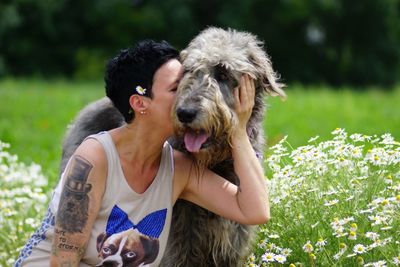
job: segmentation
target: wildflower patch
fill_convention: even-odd
[[[248,266],[400,266],[400,240],[396,237],[400,236],[400,144],[389,134],[378,136],[368,136],[360,134],[349,135],[344,129],[336,129],[331,140],[319,141],[319,136],[311,138],[306,146],[292,148],[285,137],[276,145],[271,148],[265,162],[269,178],[271,221],[260,228],[257,244],[247,262]]]
[[[40,165],[34,164],[26,165],[18,161],[18,157],[9,153],[7,149],[11,146],[0,141],[0,227],[1,231],[0,236],[0,266],[12,266],[21,250],[30,237],[40,225],[46,211],[46,207],[48,200],[48,194],[44,192],[47,184],[47,179],[43,176]]]

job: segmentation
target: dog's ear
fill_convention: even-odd
[[[179,60],[183,66],[184,70],[188,70],[192,68],[197,62],[194,60],[196,60],[194,56],[193,58],[193,54],[195,54],[199,51],[197,49],[193,50],[194,49],[190,50],[190,54],[191,52],[192,56],[189,56],[189,51],[186,49],[185,49],[180,52]]]
[[[179,57],[181,62],[183,62],[187,57],[188,53],[186,49],[184,51],[183,49],[180,53]]]
[[[261,45],[261,42],[252,42],[254,46],[250,48],[249,56],[249,60],[256,70],[257,79],[260,87],[262,87],[266,92],[272,96],[279,96],[284,99],[287,97],[283,89],[286,86],[283,84],[278,82],[278,75],[273,70],[271,61],[267,54],[264,51]]]
[[[140,240],[142,244],[145,254],[143,263],[146,264],[152,263],[157,257],[159,252],[159,240],[154,238],[152,238],[145,236],[140,236]]]
[[[97,252],[100,252],[105,241],[107,240],[108,236],[106,233],[107,232],[104,232],[100,234],[97,238],[97,242],[96,246]]]

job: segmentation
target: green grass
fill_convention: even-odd
[[[40,164],[52,183],[57,180],[58,166],[60,160],[62,140],[67,126],[76,115],[79,110],[88,103],[104,95],[103,82],[80,82],[61,80],[50,81],[42,80],[16,80],[9,79],[0,81],[0,140],[11,144],[10,152],[19,156],[21,161],[28,163],[32,161]],[[349,132],[361,132],[367,134],[380,134],[388,131],[398,140],[400,136],[400,110],[397,106],[400,101],[400,88],[390,92],[371,90],[363,92],[355,92],[348,89],[333,91],[326,88],[306,88],[298,86],[289,86],[287,90],[288,98],[283,102],[278,98],[269,98],[267,101],[269,105],[265,122],[265,127],[269,145],[275,144],[285,135],[289,135],[289,141],[294,146],[305,144],[311,136],[320,135],[323,139],[329,137],[332,130],[338,127],[344,128]]]
[[[67,126],[81,108],[91,101],[103,96],[103,82],[97,82],[88,83],[82,82],[30,80],[4,80],[0,82],[0,112],[1,116],[0,125],[0,140],[11,144],[10,152],[19,156],[21,161],[28,163],[33,161],[41,165],[45,174],[52,181],[57,181],[58,166],[61,154],[61,144]]]
[[[400,88],[387,92],[375,88],[367,91],[353,91],[349,88],[333,91],[327,88],[292,86],[287,89],[288,99],[284,102],[277,98],[271,98],[268,100],[269,106],[265,122],[265,126],[269,145],[274,144],[278,141],[285,135],[289,135],[289,142],[294,146],[304,145],[310,137],[318,135],[323,139],[331,138],[330,132],[336,128],[344,128],[347,132],[352,133],[360,132],[364,134],[381,134],[389,132],[398,140],[400,136],[400,109],[398,106],[400,102]]]

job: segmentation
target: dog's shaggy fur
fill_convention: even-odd
[[[256,154],[262,156],[264,145],[262,126],[264,111],[264,98],[266,94],[285,96],[280,84],[260,41],[253,35],[248,33],[216,28],[208,28],[198,35],[181,54],[182,62],[185,72],[178,89],[177,100],[172,112],[176,136],[169,141],[175,148],[186,152],[193,151],[192,155],[199,166],[206,166],[230,181],[238,185],[239,181],[234,172],[230,144],[232,132],[236,126],[237,118],[234,109],[233,89],[238,86],[240,78],[244,73],[248,74],[255,80],[256,88],[255,105],[246,129]],[[165,254],[160,266],[241,266],[247,254],[254,228],[225,219],[186,201],[179,200],[174,206],[171,230]],[[120,126],[124,123],[122,117],[107,99],[102,99],[83,110],[68,132],[63,146],[62,171],[77,146],[87,135]]]
[[[249,74],[255,81],[256,86],[255,105],[250,119],[247,126],[247,131],[254,149],[258,155],[262,155],[264,146],[264,138],[262,130],[262,124],[264,112],[264,98],[265,94],[285,96],[273,70],[270,61],[256,37],[248,33],[213,28],[209,28],[196,37],[181,54],[185,74],[180,83],[173,115],[176,135],[174,146],[182,150],[200,149],[197,153],[193,154],[198,163],[206,166],[235,184],[240,184],[234,172],[230,145],[231,135],[236,126],[237,118],[234,109],[234,88],[238,86],[242,74]],[[246,226],[225,219],[190,203],[179,200],[174,208],[169,244],[162,266],[241,266],[246,255],[254,227]]]

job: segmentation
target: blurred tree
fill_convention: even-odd
[[[285,80],[289,82],[296,81],[306,83],[328,83],[334,85],[341,85],[345,84],[360,85],[375,84],[389,86],[399,82],[400,72],[400,0],[383,0],[379,1],[371,0],[356,1],[336,0],[259,0],[245,1],[235,0],[226,3],[218,23],[224,26],[231,26],[238,29],[247,30],[256,34],[265,41],[267,51],[271,55],[276,69],[280,71]]]
[[[2,72],[16,75],[23,74],[31,74],[50,73],[55,74],[66,69],[73,67],[61,64],[64,58],[61,55],[62,48],[53,46],[53,44],[57,44],[58,40],[57,30],[54,23],[57,10],[61,7],[63,1],[49,0],[44,1],[26,0],[15,0],[0,4],[0,22],[2,30],[0,32],[0,56],[3,60],[5,67]],[[45,67],[47,62],[54,62],[55,64]]]
[[[62,0],[4,0],[0,5],[0,75],[41,75],[45,76],[64,75],[79,78],[91,78],[102,77],[104,62],[118,50],[128,46],[143,38],[165,39],[180,49],[186,46],[191,39],[207,26],[229,27],[254,33],[264,40],[267,51],[271,56],[275,67],[282,75],[285,82],[319,83],[359,85],[373,84],[389,86],[399,82],[400,76],[400,0],[358,0],[354,1],[338,0],[235,0],[228,1],[216,0],[171,0],[167,1],[149,0],[86,0],[82,1]]]

